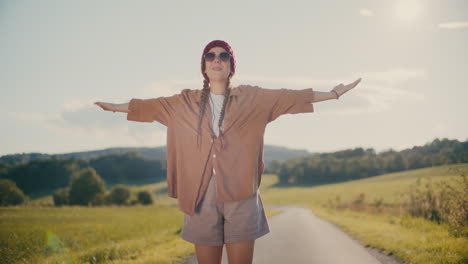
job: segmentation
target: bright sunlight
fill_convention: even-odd
[[[402,22],[409,22],[417,20],[422,14],[423,9],[423,5],[421,0],[400,0],[396,2],[394,12],[395,10],[395,15],[398,20]]]

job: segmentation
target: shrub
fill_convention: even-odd
[[[14,181],[7,179],[0,179],[0,206],[18,205],[21,204],[25,203],[28,199],[28,198],[23,192],[21,189],[19,189]]]
[[[70,187],[70,205],[92,205],[95,200],[96,195],[105,193],[105,186],[104,182],[101,178],[96,172],[93,168],[84,168],[72,177]]]
[[[153,202],[153,200],[150,192],[146,191],[140,191],[139,193],[138,191],[137,197],[139,202],[144,205],[152,204]]]
[[[437,184],[436,189],[430,178],[419,178],[415,185],[411,186],[409,191],[405,193],[408,198],[404,205],[408,213],[413,216],[421,217],[439,223],[445,222],[451,226],[451,230],[455,236],[468,236],[468,180],[466,175],[460,174],[461,177],[451,181],[442,181]],[[422,188],[423,181],[427,181]]]
[[[130,196],[130,190],[127,186],[120,184],[117,185],[112,188],[110,195],[112,203],[115,204],[121,205],[125,204],[128,199]]]
[[[111,204],[108,201],[108,199],[106,199],[108,195],[107,195],[104,193],[97,193],[94,197],[91,202],[94,205],[104,205]]]
[[[377,208],[380,208],[383,204],[384,199],[381,197],[377,197],[379,198],[374,198],[374,200],[372,204],[374,206]]]
[[[361,205],[364,204],[365,197],[365,193],[360,193],[353,202],[353,203],[357,205]]]
[[[54,190],[53,197],[54,205],[57,206],[64,205],[68,205],[69,203],[69,195],[70,189],[67,187],[63,188],[60,188],[55,191]]]

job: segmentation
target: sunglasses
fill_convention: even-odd
[[[228,52],[221,52],[218,57],[220,60],[225,62],[230,60],[231,56]],[[204,55],[204,59],[211,62],[212,61],[216,58],[216,54],[212,52],[209,52]]]

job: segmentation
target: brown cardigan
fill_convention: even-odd
[[[180,210],[192,216],[207,188],[212,171],[216,178],[217,202],[227,202],[241,200],[256,192],[260,185],[262,173],[264,169],[263,152],[263,139],[266,125],[281,115],[313,112],[313,92],[312,88],[300,90],[283,89],[269,89],[248,85],[241,85],[232,89],[230,93],[231,100],[226,107],[224,120],[222,126],[222,136],[218,137],[213,133],[211,118],[204,116],[202,124],[202,142],[201,149],[197,149],[197,135],[199,108],[202,89],[184,89],[178,94],[172,96],[147,99],[131,99],[127,120],[143,122],[150,122],[157,121],[167,127],[167,169],[168,197],[177,198]],[[207,103],[205,113],[211,115],[211,106]]]

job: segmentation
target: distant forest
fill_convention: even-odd
[[[445,138],[441,140],[437,139],[423,146],[418,146],[397,152],[392,150],[383,152],[377,154],[372,148],[366,149],[358,148],[329,153],[311,153],[301,150],[290,150],[281,147],[265,146],[264,153],[267,168],[264,173],[274,173],[278,175],[282,184],[292,184],[309,185],[339,182],[369,177],[390,172],[456,163],[468,163],[468,141],[462,142]],[[53,155],[48,155],[36,153],[9,155],[0,157],[0,177],[12,180],[26,195],[41,193],[46,193],[67,186],[72,176],[83,168],[92,167],[107,184],[143,184],[164,181],[166,177],[166,159],[160,156],[165,154],[165,148],[149,149],[138,148],[139,151],[125,152],[125,149],[117,149],[84,153]]]
[[[92,167],[106,183],[111,185],[120,183],[123,184],[137,184],[159,182],[166,179],[166,161],[163,159],[146,159],[135,153],[125,153],[123,154],[108,154],[103,156],[88,160],[73,158],[56,157],[35,159],[29,162],[22,162],[12,163],[0,162],[0,178],[5,178],[14,181],[19,188],[27,195],[40,192],[49,192],[67,186],[72,176],[83,168]]]
[[[383,152],[377,154],[372,148],[366,149],[358,148],[328,153],[320,153],[296,158],[281,162],[272,162],[268,168],[268,172],[279,175],[280,184],[291,185],[314,185],[334,183],[365,178],[388,173],[447,164],[462,163],[468,163],[468,141],[461,142],[444,138],[443,140],[437,139],[423,146],[418,146],[400,151],[395,151],[391,150]]]

